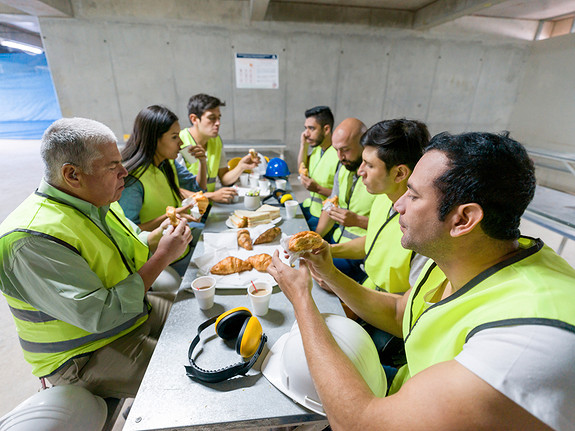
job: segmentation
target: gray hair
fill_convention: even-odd
[[[93,161],[100,156],[100,146],[112,142],[117,143],[117,139],[112,130],[100,122],[83,118],[63,118],[54,122],[44,133],[41,144],[41,156],[45,166],[45,179],[49,184],[57,185],[61,183],[61,167],[68,163],[76,166],[86,173],[91,173]]]

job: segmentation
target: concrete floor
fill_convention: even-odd
[[[6,141],[0,140],[0,170],[2,177],[0,184],[0,195],[3,199],[0,203],[0,222],[37,187],[42,175],[43,168],[39,154],[39,141]],[[13,320],[3,295],[0,300],[0,383],[0,417],[23,401],[37,392],[40,388],[39,380],[31,374],[31,367],[25,362],[19,345]],[[541,238],[550,246],[556,250],[561,240],[561,236],[525,220],[522,224],[522,232],[527,235]],[[575,242],[568,240],[562,255],[571,265],[575,267]],[[294,193],[297,200],[306,194],[293,177]],[[120,430],[124,424],[121,418],[113,429]]]

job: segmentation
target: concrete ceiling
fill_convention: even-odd
[[[527,20],[543,22],[575,14],[575,0],[391,0],[236,0],[249,3],[250,21],[309,22],[340,24],[355,24],[426,30],[465,16],[481,16],[515,20]],[[73,17],[73,0],[0,0],[0,38],[11,36],[18,31],[29,36],[40,36],[37,17],[47,16],[54,17]]]

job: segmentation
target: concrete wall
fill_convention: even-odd
[[[221,135],[224,140],[258,138],[281,139],[288,144],[288,163],[294,168],[305,109],[322,103],[331,106],[336,116],[336,123],[349,116],[358,117],[369,125],[386,118],[401,117],[416,118],[427,122],[432,133],[447,130],[455,132],[476,129],[495,131],[507,129],[530,44],[512,39],[475,37],[461,33],[451,34],[443,28],[435,33],[345,25],[249,22],[249,2],[235,1],[210,1],[183,2],[165,1],[161,9],[152,1],[74,0],[75,19],[40,19],[41,29],[63,115],[87,116],[108,124],[120,137],[131,130],[133,120],[139,110],[150,104],[163,103],[179,114],[182,127],[187,125],[186,103],[190,95],[205,91],[226,100]],[[236,52],[279,54],[280,85],[278,90],[248,90],[235,88],[233,59]]]
[[[510,119],[510,130],[513,136],[528,147],[539,148],[558,153],[569,153],[575,158],[575,87],[572,74],[575,69],[575,34],[571,34],[533,43],[527,62],[526,72],[519,87],[518,98]],[[562,164],[537,158],[539,165],[537,175],[540,183],[556,188],[575,193],[575,177],[570,173],[556,171]],[[545,165],[554,168],[548,170]]]

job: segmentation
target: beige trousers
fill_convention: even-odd
[[[75,358],[47,379],[53,385],[73,384],[85,387],[94,394],[102,397],[131,398],[135,397],[174,299],[176,293],[164,292],[148,292],[147,297],[152,306],[152,310],[147,321],[131,332],[86,356]]]

